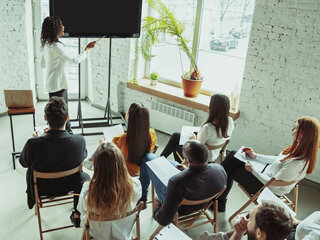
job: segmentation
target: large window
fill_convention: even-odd
[[[242,80],[249,37],[254,4],[254,0],[165,0],[163,1],[174,14],[176,18],[183,22],[186,26],[185,36],[190,40],[190,47],[193,47],[192,51],[196,54],[197,63],[201,74],[204,78],[202,89],[208,90],[212,92],[221,92],[229,95],[236,86],[240,89]],[[190,65],[186,55],[178,47],[175,40],[164,34],[161,43],[154,47],[152,51],[155,57],[150,60],[150,66],[148,74],[152,71],[157,71],[162,79],[180,83],[182,72],[189,70]],[[200,18],[200,22],[195,20]],[[197,44],[192,43],[197,40]],[[182,60],[180,62],[180,53]],[[156,14],[151,11],[152,14]]]

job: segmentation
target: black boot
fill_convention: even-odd
[[[227,200],[226,199],[224,200],[220,200],[219,198],[218,203],[218,212],[225,212],[226,208],[226,204]]]
[[[141,202],[143,202],[143,209],[142,207],[143,210],[147,208],[147,196],[142,196],[138,201],[136,205],[138,206],[140,203]]]

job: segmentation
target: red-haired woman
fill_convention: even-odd
[[[222,165],[226,170],[228,177],[227,189],[219,198],[219,211],[221,212],[225,211],[226,198],[232,186],[233,180],[237,181],[239,183],[251,194],[255,193],[272,178],[276,179],[269,188],[272,192],[279,196],[289,193],[293,189],[297,182],[303,179],[307,174],[311,174],[315,169],[319,144],[319,135],[320,129],[319,122],[313,117],[306,116],[299,118],[294,126],[291,130],[293,139],[293,143],[287,147],[277,156],[268,156],[260,154],[257,154],[251,150],[245,152],[247,157],[261,161],[267,164],[262,172],[257,171],[251,164],[246,164],[234,157],[235,151],[231,152],[222,163]]]

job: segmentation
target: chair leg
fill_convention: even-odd
[[[15,146],[14,137],[13,128],[12,115],[9,115],[10,119],[11,134],[12,140],[13,153],[12,154],[13,168],[16,169],[15,162],[15,153],[14,155],[15,151]]]
[[[152,192],[151,190],[152,194],[152,215],[154,213],[155,205],[155,191],[153,183],[151,186],[152,188]]]
[[[42,227],[41,222],[40,211],[38,203],[37,202],[35,208],[36,206],[36,214],[38,219],[39,231],[40,235],[40,239],[43,240]]]
[[[215,200],[214,207],[214,233],[217,233],[218,231],[218,200]]]
[[[33,123],[34,129],[36,125],[35,122],[35,113],[33,113]]]
[[[140,224],[139,215],[137,215],[136,222],[136,232],[137,236],[136,239],[139,240],[140,240]]]
[[[296,185],[294,189],[293,200],[294,201],[293,210],[295,212],[297,212],[298,196],[299,188],[299,185]]]

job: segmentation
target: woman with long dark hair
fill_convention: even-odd
[[[122,239],[127,240],[131,239],[133,223],[135,219],[134,215],[122,218],[126,213],[134,209],[138,200],[141,195],[141,186],[139,180],[136,178],[132,178],[129,174],[122,154],[118,147],[112,143],[101,143],[95,153],[93,162],[94,168],[94,173],[91,181],[84,183],[80,196],[79,203],[79,210],[81,214],[81,222],[85,224],[85,216],[88,211],[96,213],[100,219],[107,217],[109,218],[116,217],[122,219],[104,222],[90,221],[90,236],[94,239],[98,240],[103,239]]]
[[[146,171],[146,162],[150,161],[156,158],[157,156],[151,153],[155,147],[157,142],[155,130],[150,128],[149,110],[141,104],[132,103],[126,115],[126,119],[128,123],[127,132],[119,136],[115,137],[112,141],[118,146],[122,153],[125,159],[127,166],[129,172],[131,176],[139,176],[142,186],[142,198],[139,200],[146,202],[147,198],[147,194],[150,181],[149,177]]]
[[[319,142],[320,126],[318,121],[312,117],[307,116],[299,118],[291,130],[293,139],[292,144],[281,151],[281,153],[277,156],[268,156],[260,154],[257,154],[249,148],[245,153],[248,158],[255,159],[265,163],[267,165],[262,172],[257,171],[250,163],[246,164],[234,157],[235,151],[230,152],[222,164],[228,176],[227,188],[223,194],[219,197],[219,211],[221,212],[225,211],[226,202],[227,196],[231,189],[234,180],[241,184],[249,194],[254,194],[265,184],[272,178],[276,179],[268,188],[276,195],[281,196],[290,192],[298,182],[304,178],[308,174],[314,172],[317,159],[317,155],[319,147]]]
[[[201,128],[197,135],[190,136],[190,139],[197,139],[208,147],[209,153],[208,158],[208,162],[214,162],[219,154],[223,144],[228,140],[229,140],[233,131],[234,127],[233,119],[236,119],[238,116],[229,112],[230,108],[230,103],[229,99],[226,95],[222,94],[214,94],[211,98],[209,108],[209,114],[208,118]],[[182,147],[179,143],[180,137],[180,133],[176,132],[171,137],[169,141],[163,151],[160,155],[167,157],[172,153],[174,154],[175,161],[182,162],[176,153],[176,150],[182,157]]]
[[[63,43],[58,39],[64,35],[64,27],[62,22],[60,18],[56,16],[51,16],[45,18],[42,25],[41,38],[41,46],[43,54],[41,61],[41,67],[46,70],[45,85],[45,89],[49,94],[49,99],[53,96],[63,97],[68,105],[68,95],[67,91],[68,87],[67,80],[67,72],[69,63],[78,64],[82,61],[87,58],[87,51],[95,46],[95,42],[92,42],[87,45],[85,49],[82,53],[75,57],[69,56],[65,47]],[[71,130],[71,125],[68,120],[66,127],[69,133]]]

